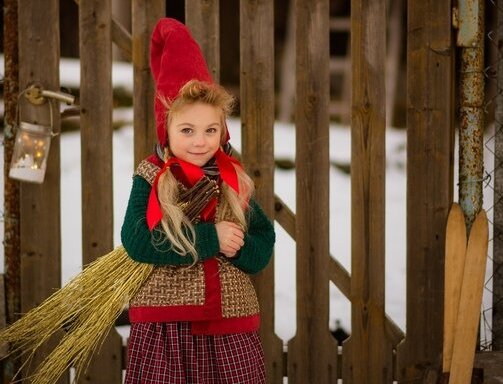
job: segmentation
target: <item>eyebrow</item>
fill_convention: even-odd
[[[183,122],[176,125],[179,126],[188,126],[193,127],[196,125],[187,122]],[[215,125],[220,126],[221,126],[221,123],[217,122],[213,122],[213,123],[207,125],[207,127],[210,127]]]

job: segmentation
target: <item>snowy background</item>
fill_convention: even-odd
[[[389,128],[386,135],[386,311],[389,316],[405,331],[406,259],[406,131]],[[74,213],[81,212],[80,132],[72,132],[61,135],[61,178],[62,250],[63,254],[62,269],[62,284],[80,271],[82,254],[81,229],[81,218]],[[295,335],[296,323],[295,264],[295,243],[281,227],[276,224],[277,238],[275,257],[276,332],[285,342]],[[126,122],[124,126],[114,132],[113,142],[114,196],[114,237],[116,246],[120,243],[120,230],[127,203],[133,170],[133,149],[132,108],[114,109],[114,120]],[[350,237],[350,176],[338,167],[330,165],[330,252],[347,270],[351,270]],[[332,124],[330,128],[330,163],[350,165],[350,131],[347,127]],[[274,127],[275,155],[277,159],[295,160],[295,130],[293,125],[277,122]],[[350,331],[350,304],[334,285],[330,282],[330,327],[334,327],[335,321],[340,320],[343,327]],[[295,213],[295,170],[275,169],[275,192]],[[79,87],[79,62],[71,60],[63,60],[60,73],[62,86]],[[132,90],[133,79],[131,66],[126,64],[114,64],[113,78],[114,86]],[[240,151],[240,121],[234,118],[229,121],[231,144]],[[484,207],[492,207],[492,196],[486,195]],[[4,247],[0,247],[0,270],[3,270]],[[490,308],[490,297],[486,289],[484,308]],[[0,198],[3,206],[3,175],[0,184]],[[4,241],[3,222],[0,222],[0,240]],[[0,161],[3,167],[3,145],[0,149]],[[488,262],[488,277],[492,274]],[[491,188],[485,188],[487,194]]]

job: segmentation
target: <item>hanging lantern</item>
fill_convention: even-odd
[[[52,99],[56,99],[67,102],[69,104],[73,104],[74,100],[74,96],[59,92],[54,92],[42,89],[41,85],[33,85],[24,90],[20,95],[24,94],[26,99],[33,105],[39,106],[44,104],[48,105],[50,117],[50,125],[44,125],[33,122],[20,121],[17,130],[12,159],[10,167],[9,177],[15,179],[28,182],[38,183],[42,183],[44,180],[51,139],[51,138],[58,134],[53,132],[53,112]]]
[[[44,179],[52,133],[51,134],[52,127],[37,124],[33,124],[22,121],[19,125],[16,136],[12,159],[10,168],[9,177],[20,180],[37,183],[42,183]]]

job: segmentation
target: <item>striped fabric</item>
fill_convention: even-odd
[[[261,384],[266,382],[263,351],[259,337],[256,332],[221,335],[192,335],[190,322],[173,322],[169,323],[132,323],[128,349],[128,363],[126,373],[125,384]]]

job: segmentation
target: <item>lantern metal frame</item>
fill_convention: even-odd
[[[15,139],[13,154],[10,167],[9,176],[11,178],[26,182],[43,183],[49,152],[51,139],[61,133],[54,131],[54,117],[53,104],[55,100],[63,101],[68,104],[74,104],[75,100],[75,96],[65,93],[46,90],[39,84],[35,83],[30,85],[19,94],[16,109],[16,116],[14,125]],[[34,122],[21,121],[20,117],[19,108],[20,101],[22,96],[31,104],[35,106],[42,106],[47,103],[50,118],[49,125],[45,125]]]

